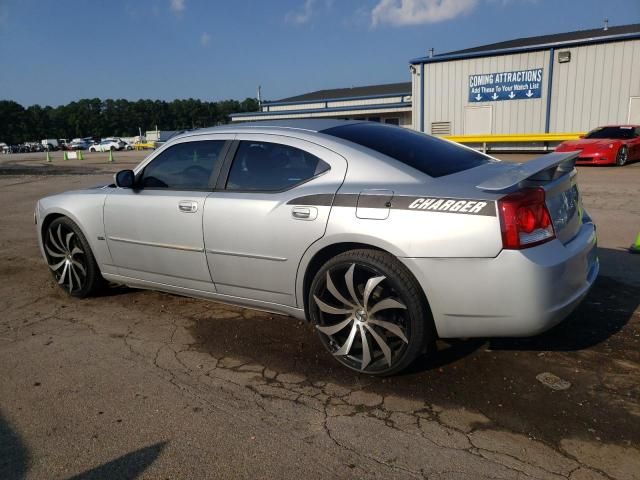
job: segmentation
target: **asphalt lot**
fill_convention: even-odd
[[[0,155],[0,200],[4,206],[0,229],[0,479],[43,478],[103,479],[134,478],[413,478],[446,479],[513,478],[640,479],[640,256],[625,251],[640,229],[640,162],[621,168],[580,167],[578,179],[584,202],[599,228],[601,275],[587,299],[567,321],[544,335],[530,339],[487,339],[440,342],[436,356],[420,360],[411,371],[393,378],[373,379],[346,371],[324,353],[311,327],[294,319],[160,293],[115,287],[101,297],[83,300],[69,299],[56,287],[38,251],[33,222],[33,203],[43,195],[108,182],[113,172],[139,162],[144,152],[115,153],[116,163],[107,163],[105,154],[87,154],[85,161],[63,161],[59,152],[48,166],[42,154]],[[571,385],[556,391],[535,378],[548,371]]]

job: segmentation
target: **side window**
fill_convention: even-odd
[[[199,190],[208,188],[211,175],[221,161],[220,155],[224,145],[225,141],[194,141],[174,145],[163,152],[146,166],[141,176],[140,181],[143,188],[157,188],[183,190]]]
[[[297,148],[280,144],[265,142],[241,141],[233,162],[229,175],[226,187],[229,190],[271,191],[279,191],[288,189],[330,169],[328,164],[311,154]]]

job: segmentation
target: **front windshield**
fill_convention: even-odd
[[[588,133],[584,138],[591,139],[628,139],[633,138],[634,132],[634,127],[602,127],[594,130]]]

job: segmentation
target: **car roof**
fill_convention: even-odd
[[[200,134],[212,133],[232,131],[236,132],[247,131],[254,129],[263,129],[267,128],[282,129],[294,129],[317,133],[335,127],[353,124],[362,123],[362,121],[354,120],[320,119],[292,119],[290,120],[272,120],[249,122],[234,123],[213,127],[187,131],[175,136],[171,140],[181,136],[195,133]]]

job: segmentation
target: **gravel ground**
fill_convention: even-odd
[[[416,478],[445,479],[511,478],[640,479],[640,256],[625,251],[640,229],[640,208],[637,204],[640,163],[621,168],[579,168],[579,183],[585,204],[599,227],[601,275],[587,299],[568,320],[546,334],[530,339],[486,339],[439,342],[439,351],[400,376],[384,379],[366,378],[342,369],[321,349],[310,326],[297,320],[178,296],[114,287],[102,296],[84,300],[69,299],[55,285],[37,249],[32,213],[35,200],[47,194],[107,182],[117,169],[133,166],[145,155],[141,152],[120,152],[111,165],[104,154],[87,154],[85,161],[63,161],[60,154],[48,165],[42,155],[0,155],[0,200],[6,207],[0,222],[0,390],[0,479],[35,478]]]

